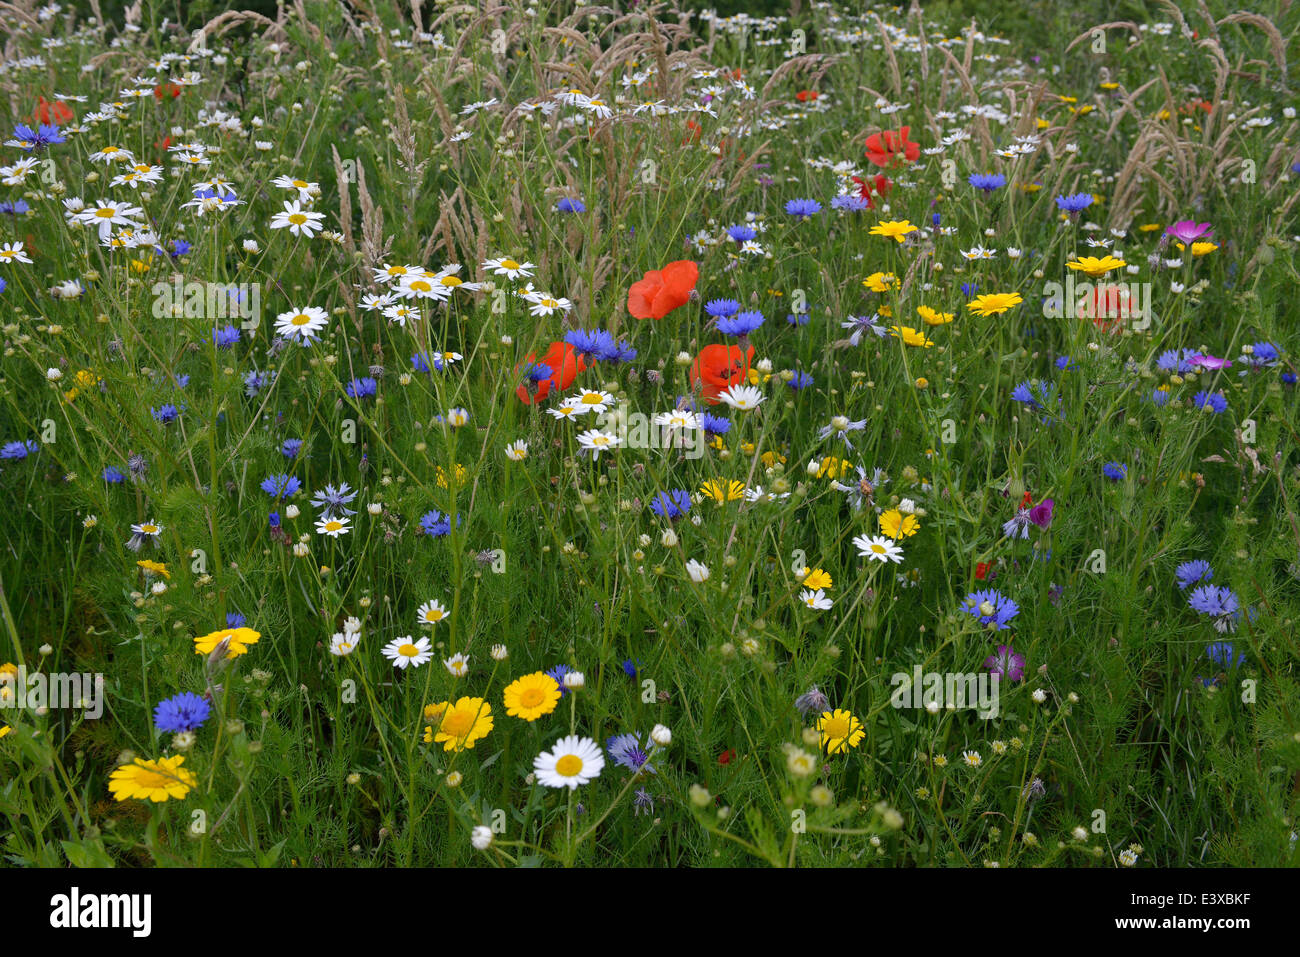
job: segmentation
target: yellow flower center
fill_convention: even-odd
[[[309,184],[305,181],[301,180],[292,180],[293,186],[301,189],[308,187]]]
[[[583,770],[583,762],[581,758],[576,755],[569,754],[562,757],[557,761],[555,769],[557,774],[566,777],[572,777],[577,775]]]
[[[830,719],[826,720],[823,725],[823,731],[826,736],[833,739],[842,739],[848,737],[850,725],[848,719],[839,716],[835,716]]]
[[[588,393],[582,397],[581,402],[586,405],[595,405],[603,403],[603,398],[600,394]]]
[[[300,326],[308,324],[311,320],[310,316],[304,313],[300,313],[292,317],[291,322],[294,326]]]
[[[425,620],[429,622],[435,622],[440,621],[443,616],[443,612],[439,609],[430,609],[425,614]]]
[[[444,276],[440,281],[443,286],[454,287],[463,284],[463,281],[454,276]]]
[[[522,690],[519,696],[519,704],[526,708],[534,708],[540,706],[543,702],[545,698],[545,694],[542,689],[536,686],[531,686]]]
[[[452,711],[442,722],[441,731],[457,738],[464,738],[472,729],[474,722],[474,715],[466,711]]]
[[[513,260],[507,259],[501,261],[501,267],[508,270],[517,270],[520,268],[520,264]]]
[[[299,213],[289,214],[288,221],[295,225],[301,225],[307,221],[307,217],[303,214]]]
[[[111,208],[100,208],[95,211],[95,215],[102,218],[109,218],[115,216],[115,210]]]
[[[408,642],[400,646],[398,650],[399,654],[406,657],[416,657],[419,653],[417,646]]]

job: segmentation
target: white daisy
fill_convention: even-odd
[[[491,270],[496,275],[503,275],[512,280],[531,277],[533,274],[534,264],[530,262],[521,263],[515,260],[507,258],[488,259],[481,263],[483,267]]]
[[[468,673],[469,667],[469,660],[468,656],[462,653],[456,653],[443,662],[449,673],[456,677],[463,677]]]
[[[293,235],[311,238],[313,233],[321,230],[324,214],[318,213],[303,209],[297,200],[284,202],[284,211],[276,213],[269,224],[272,229],[288,228]]]
[[[730,407],[745,411],[754,409],[764,401],[765,397],[758,387],[736,384],[719,394],[719,399]]]
[[[448,617],[447,609],[437,599],[432,599],[422,604],[417,610],[417,618],[420,624],[432,626],[444,620]]]
[[[833,605],[833,600],[827,597],[823,589],[811,590],[805,589],[800,594],[799,598],[805,605],[811,609],[818,610],[829,610]]]
[[[870,537],[864,535],[853,538],[853,544],[858,547],[860,556],[884,563],[889,562],[901,563],[903,559],[903,550],[892,540],[882,536]]]
[[[316,524],[317,533],[336,538],[350,531],[349,519],[345,517],[330,517],[318,520]]]
[[[599,745],[591,739],[573,734],[560,739],[550,752],[543,752],[535,757],[533,765],[537,781],[546,787],[575,789],[599,776],[605,764],[605,758]]]
[[[401,669],[405,669],[409,666],[417,667],[428,662],[433,656],[431,644],[427,637],[422,637],[417,641],[411,635],[394,639],[382,648],[382,654],[393,662],[394,666]]]
[[[526,441],[522,440],[518,440],[506,446],[505,451],[506,457],[514,461],[522,461],[527,457],[528,449],[528,445]]]
[[[342,657],[350,655],[355,650],[360,638],[358,633],[344,632],[332,634],[329,650],[332,655]]]
[[[310,306],[300,310],[294,309],[278,315],[275,328],[277,333],[287,338],[296,337],[305,342],[318,338],[316,334],[328,324],[328,315],[322,308]]]
[[[564,404],[578,407],[582,411],[600,414],[608,410],[616,401],[612,395],[600,390],[586,390],[578,394],[565,399]]]
[[[621,440],[617,435],[594,429],[581,433],[577,437],[582,449],[591,451],[594,458],[598,458],[601,452],[611,450],[620,444]]]

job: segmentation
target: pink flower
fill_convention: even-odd
[[[1174,223],[1165,230],[1166,234],[1185,244],[1189,244],[1209,235],[1212,231],[1211,223],[1203,223],[1199,224],[1192,220],[1185,220]]]
[[[993,674],[998,676],[1000,680],[1009,680],[1014,682],[1023,680],[1026,661],[1025,657],[1015,652],[1011,645],[999,645],[995,654],[985,659],[983,666]]]
[[[1232,361],[1203,354],[1196,354],[1188,358],[1188,361],[1194,365],[1206,370],[1219,370],[1232,367]]]
[[[1029,511],[1029,519],[1035,525],[1041,528],[1045,528],[1049,526],[1052,520],[1054,501],[1049,498],[1032,507]]]

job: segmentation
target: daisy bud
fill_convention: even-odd
[[[813,476],[817,475],[821,468],[821,463],[814,459],[808,463],[806,469],[807,473]]]
[[[295,505],[291,504],[285,507],[285,516],[289,519],[294,519],[298,517],[300,513],[300,509]]]
[[[570,690],[582,690],[585,686],[585,677],[582,672],[572,671],[565,674],[564,680],[565,687]]]
[[[382,503],[378,502],[372,502],[367,507],[369,514],[376,516],[382,514],[383,508]]]
[[[302,558],[307,557],[309,553],[309,549],[307,545],[303,543],[294,544],[293,552],[296,557]]]
[[[458,771],[452,771],[446,775],[445,781],[448,787],[454,788],[459,787],[463,780],[463,775]]]
[[[353,616],[346,619],[343,624],[343,629],[346,634],[358,634],[361,630],[361,622],[357,617]]]
[[[706,807],[712,800],[712,796],[707,788],[697,783],[692,785],[689,790],[690,802],[700,809]]]
[[[47,370],[47,379],[52,382],[57,381],[62,378],[62,374],[61,370],[55,367],[52,367]]]
[[[660,747],[666,748],[670,746],[672,739],[672,735],[670,729],[664,725],[660,724],[656,724],[653,728],[650,733],[651,740]]]
[[[46,643],[41,645],[38,649],[39,654],[43,657],[51,655],[54,649],[50,644]]]
[[[661,542],[664,547],[671,548],[676,546],[678,541],[676,533],[671,528],[664,531],[661,537]]]
[[[479,825],[474,828],[471,835],[471,841],[472,845],[476,850],[485,851],[491,845],[493,838],[493,833],[487,826]]]
[[[684,367],[689,365],[694,361],[689,352],[681,351],[675,356],[674,361],[676,365]]]
[[[503,661],[507,659],[509,655],[507,646],[503,644],[494,644],[490,650],[490,655],[494,661]]]
[[[347,776],[346,781],[347,785],[355,786],[359,784],[361,780],[361,774],[354,772]]]

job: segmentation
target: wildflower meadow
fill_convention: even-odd
[[[0,856],[8,867],[650,867],[1057,868],[1284,867],[1300,863],[1300,543],[1297,375],[1300,215],[1299,12],[1288,0],[1053,4],[783,2],[727,11],[696,4],[290,0],[242,9],[208,3],[0,3],[0,141]]]

